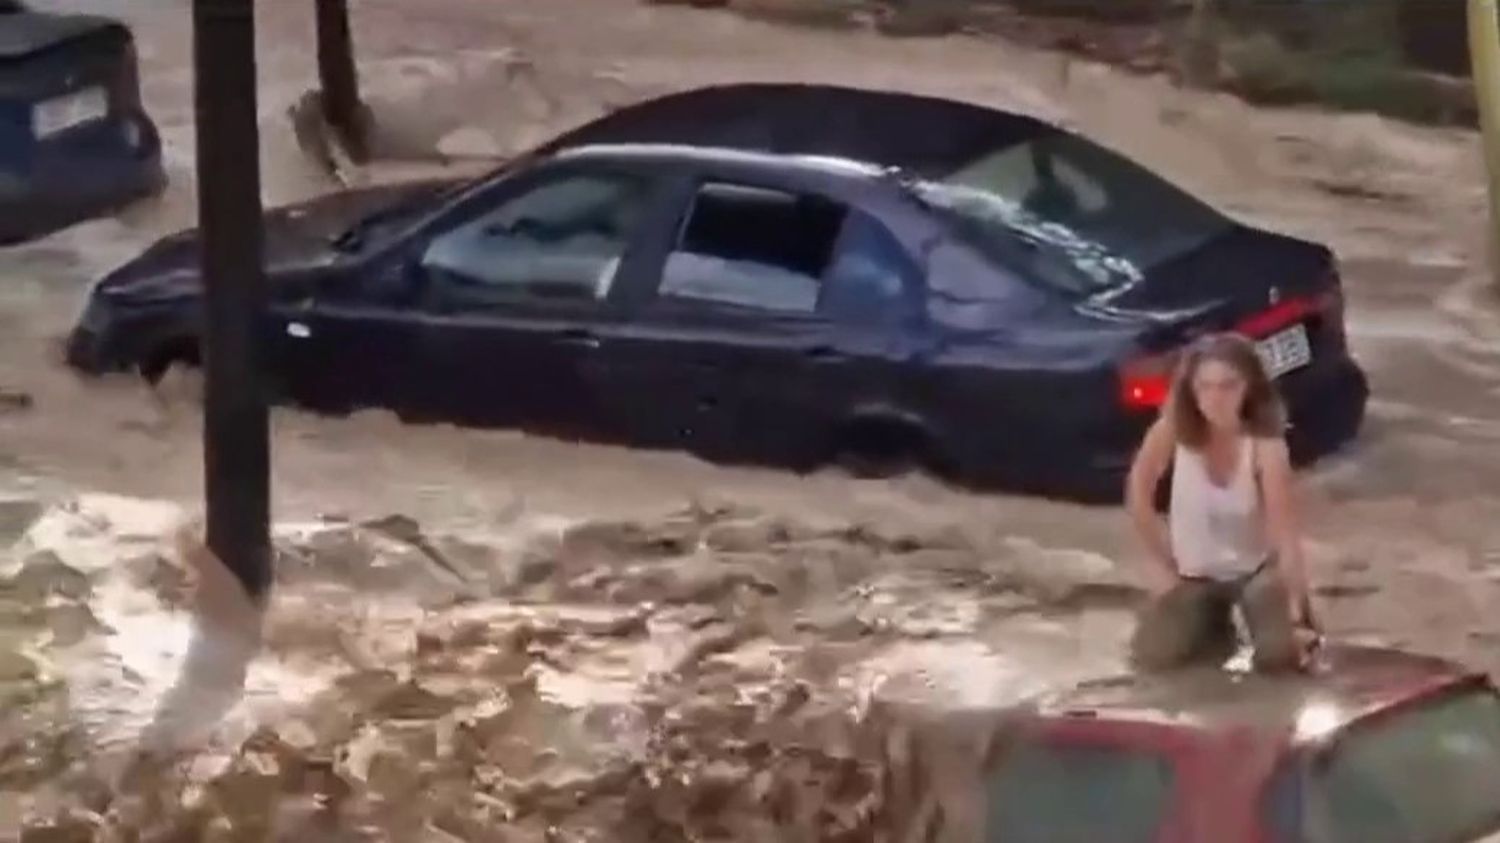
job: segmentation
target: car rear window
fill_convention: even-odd
[[[1050,133],[984,152],[945,177],[914,183],[915,194],[928,205],[948,213],[962,235],[998,253],[1002,261],[1047,286],[1072,294],[1090,294],[1136,283],[1154,267],[1196,249],[1230,229],[1232,223],[1219,212],[1134,162],[1086,139],[1065,133]]]
[[[1109,747],[1025,742],[1009,753],[987,785],[987,843],[1149,843],[1155,839],[1169,803],[1175,776],[1170,760],[1158,754]]]
[[[1500,830],[1500,698],[1485,690],[1453,694],[1355,727],[1305,772],[1291,771],[1284,776],[1269,807],[1272,823],[1288,843],[1450,843],[1469,840]],[[1305,775],[1305,787],[1297,788],[1290,783]]]

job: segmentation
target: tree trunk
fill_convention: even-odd
[[[358,162],[366,160],[368,153],[368,128],[359,92],[347,0],[315,0],[317,40],[317,52],[322,108],[327,123],[338,135],[351,157]]]
[[[1183,62],[1182,75],[1187,84],[1192,87],[1211,87],[1219,81],[1219,55],[1217,41],[1217,0],[1194,0],[1184,39],[1182,58]]]
[[[1493,282],[1500,291],[1500,22],[1497,18],[1497,0],[1468,0],[1468,25],[1475,97],[1479,112],[1483,150],[1488,177],[1489,218],[1487,227],[1489,252],[1488,258]]]

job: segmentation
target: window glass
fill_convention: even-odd
[[[1500,699],[1485,691],[1454,695],[1352,729],[1334,747],[1324,763],[1311,765],[1301,812],[1288,812],[1286,800],[1270,805],[1273,823],[1302,814],[1303,843],[1444,843],[1500,830]]]
[[[817,308],[823,277],[829,268],[846,214],[844,206],[819,197],[737,185],[714,183],[704,185],[695,199],[676,248],[668,257],[658,295],[664,299],[694,300],[776,312],[811,313]]]
[[[858,324],[887,324],[899,318],[907,291],[920,279],[918,266],[894,235],[879,221],[862,212],[850,212],[834,258],[826,274],[819,309],[831,319],[839,322]]]
[[[1153,843],[1170,801],[1175,776],[1169,761],[1160,755],[1098,746],[1055,744],[1027,741],[1010,752],[987,785],[987,828],[985,839],[992,843]]]
[[[1049,133],[984,152],[944,177],[915,184],[916,193],[931,206],[946,213],[967,239],[982,245],[1035,282],[1069,294],[1088,295],[1138,283],[1151,269],[1200,247],[1231,229],[1232,223],[1215,210],[1133,162],[1083,138],[1061,133]]]
[[[593,300],[607,296],[621,258],[645,208],[651,186],[644,177],[612,173],[574,174],[551,178],[481,216],[435,238],[422,256],[421,266],[450,292],[466,291],[479,296],[550,298]]]

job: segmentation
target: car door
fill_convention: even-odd
[[[422,405],[436,416],[470,424],[515,426],[568,436],[593,436],[597,425],[597,409],[581,375],[581,362],[600,352],[599,329],[615,320],[614,290],[637,230],[658,196],[657,180],[645,171],[600,161],[556,166],[531,174],[432,236],[415,260],[414,270],[420,278]]]
[[[873,241],[889,246],[894,242],[873,217],[817,192],[795,189],[775,180],[742,176],[706,177],[682,194],[679,221],[648,272],[654,287],[607,336],[608,352],[585,370],[593,390],[613,420],[637,442],[664,447],[686,447],[714,459],[804,465],[822,457],[828,431],[864,396],[883,394],[893,383],[886,370],[903,356],[903,323],[919,299],[915,262],[870,248]]]
[[[267,360],[276,393],[317,411],[344,413],[366,407],[384,407],[407,413],[418,400],[413,388],[421,324],[400,291],[401,264],[390,262],[376,262],[346,267],[320,278],[286,282],[286,288],[300,290],[301,294],[280,294],[267,310]]]

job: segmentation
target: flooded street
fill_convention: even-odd
[[[93,280],[165,233],[193,223],[190,22],[186,0],[133,0],[108,6],[136,26],[146,103],[163,129],[171,186],[164,197],[0,255],[0,547],[0,705],[0,841],[15,838],[26,815],[60,818],[55,839],[259,839],[245,828],[285,840],[870,839],[877,777],[855,732],[876,691],[930,707],[979,705],[1120,667],[1140,556],[1122,511],[956,491],[921,476],[886,482],[713,466],[688,457],[437,426],[407,427],[383,412],[332,420],[283,409],[273,414],[279,591],[263,622],[213,634],[202,663],[243,667],[244,698],[166,704],[196,642],[188,604],[195,569],[174,538],[202,495],[198,411],[192,380],[171,379],[158,393],[129,378],[83,383],[61,366],[57,345]],[[1358,115],[1250,108],[1232,99],[993,42],[779,29],[718,13],[616,0],[361,0],[354,13],[363,86],[376,116],[412,141],[484,156],[508,153],[615,106],[691,83],[753,79],[831,81],[955,96],[1056,118],[1140,160],[1248,222],[1330,243],[1342,257],[1352,346],[1373,380],[1369,420],[1359,442],[1304,474],[1309,557],[1330,634],[1449,655],[1500,674],[1500,380],[1500,316],[1484,270],[1482,170],[1475,135]],[[337,187],[299,151],[287,110],[314,81],[310,4],[262,3],[258,10],[266,203],[295,201]],[[189,717],[159,717],[163,707],[224,713],[209,750],[118,799],[103,798],[127,751],[144,741],[187,739]],[[79,763],[81,745],[97,747],[99,764]],[[399,178],[394,167],[360,177]]]

